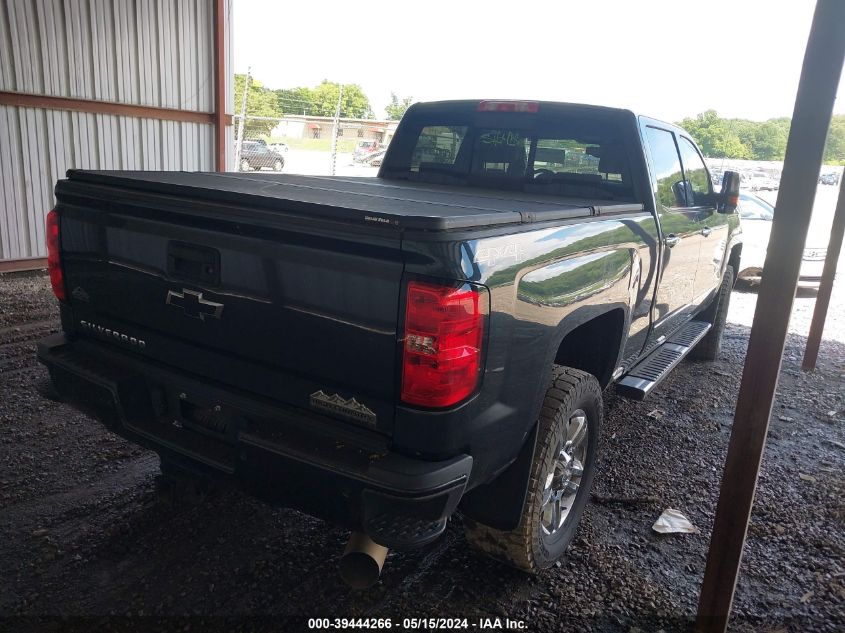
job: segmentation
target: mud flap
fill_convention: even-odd
[[[507,531],[515,529],[518,525],[525,500],[532,462],[537,438],[538,426],[536,423],[526,437],[521,450],[516,459],[492,481],[477,487],[464,495],[459,505],[459,512],[480,523],[499,530]]]

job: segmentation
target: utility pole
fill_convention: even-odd
[[[250,88],[251,80],[251,67],[248,68],[244,86],[237,136],[236,140],[235,167],[236,171],[240,171],[240,159],[243,137],[247,104],[247,96]]]
[[[333,131],[331,147],[331,154],[330,175],[334,177],[336,169],[337,143],[338,138],[340,114],[343,91],[343,87],[342,83],[339,87],[339,95],[334,117],[333,122]]]

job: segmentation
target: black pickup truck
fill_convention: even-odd
[[[588,499],[602,419],[602,391],[611,384],[624,395],[643,399],[687,353],[710,360],[717,355],[741,247],[736,208],[738,174],[727,172],[721,192],[715,192],[701,154],[685,130],[625,110],[549,102],[457,101],[413,105],[402,119],[376,178],[318,177],[274,174],[72,171],[56,187],[57,207],[48,215],[49,271],[60,306],[63,333],[41,340],[37,352],[62,397],[95,414],[113,431],[160,453],[164,473],[229,478],[255,494],[347,527],[383,548],[420,546],[440,536],[453,512],[462,512],[469,544],[518,568],[534,571],[551,565],[566,549]]]

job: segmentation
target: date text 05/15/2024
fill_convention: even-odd
[[[359,629],[390,630],[394,629],[407,631],[416,630],[428,631],[439,630],[480,630],[503,631],[507,630],[522,631],[527,630],[525,622],[521,620],[497,617],[472,619],[464,618],[417,618],[410,617],[395,621],[391,618],[308,618],[308,630]]]

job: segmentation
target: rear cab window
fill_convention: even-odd
[[[542,103],[538,112],[478,112],[468,104],[463,111],[449,112],[444,108],[424,107],[404,117],[381,173],[382,177],[440,184],[520,191],[533,194],[627,200],[634,200],[629,143],[622,136],[619,122],[604,113],[596,114],[577,108]]]
[[[438,166],[449,170],[454,167],[457,155],[468,130],[468,126],[439,126],[435,125],[422,128],[417,138],[411,158],[410,171],[419,173],[420,169],[426,170]]]

